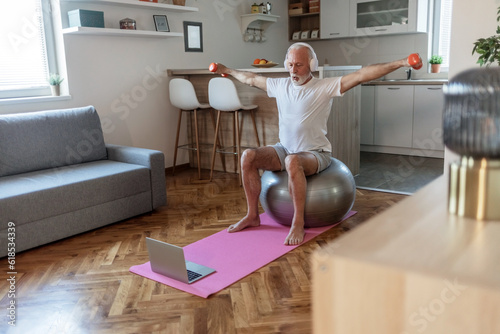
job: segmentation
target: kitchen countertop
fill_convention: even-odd
[[[448,79],[418,79],[406,80],[402,79],[400,80],[376,80],[368,82],[363,84],[365,86],[390,85],[442,85],[448,83]]]

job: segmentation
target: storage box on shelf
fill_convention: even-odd
[[[309,13],[319,13],[320,11],[320,1],[318,0],[310,0],[309,3]]]
[[[289,4],[289,15],[292,15],[303,14],[304,12],[303,4],[301,3],[291,3],[293,4]]]
[[[104,13],[101,11],[97,11],[80,9],[76,9],[68,12],[69,26],[72,27],[87,27],[104,28]]]

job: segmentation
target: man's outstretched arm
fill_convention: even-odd
[[[229,68],[223,65],[224,64],[217,63],[217,69],[215,73],[220,74],[228,74],[233,76],[234,78],[243,83],[252,86],[254,86],[267,92],[267,84],[266,82],[267,78],[252,72],[242,71],[237,70]]]
[[[402,67],[410,67],[410,65],[407,58],[403,59],[385,63],[371,65],[364,67],[357,71],[346,75],[342,77],[341,82],[341,94],[356,86],[362,83],[368,82],[377,79],[390,73]]]

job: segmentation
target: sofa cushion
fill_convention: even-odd
[[[149,169],[143,166],[107,160],[102,160],[69,166],[27,173],[22,175],[8,176],[0,178],[0,201],[2,217],[19,225],[29,222],[59,215],[98,205],[142,193],[150,193],[151,189]]]
[[[106,159],[107,155],[99,117],[94,107],[88,107],[27,113],[0,115],[0,176],[4,176],[87,162]]]

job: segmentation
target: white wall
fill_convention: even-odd
[[[497,10],[500,5],[500,0],[482,0],[478,3],[474,1],[465,1],[455,0],[453,3],[452,30],[450,50],[450,78],[462,71],[474,67],[479,67],[476,63],[477,59],[477,55],[472,55],[473,44],[477,39],[491,36],[496,34],[497,22]]]
[[[472,1],[464,1],[456,0],[453,2],[452,29],[450,51],[450,79],[457,74],[465,70],[475,67],[479,67],[477,60],[477,54],[472,55],[473,43],[480,38],[485,38],[496,34],[497,22],[497,10],[500,5],[500,0],[483,0],[479,3]],[[448,150],[445,150],[445,171],[447,171],[447,167],[449,163],[456,160],[459,156]]]
[[[166,14],[171,31],[183,32],[183,21],[203,22],[203,53],[185,53],[184,48],[184,39],[180,37],[163,39],[150,38],[64,35],[67,69],[67,78],[71,100],[53,102],[16,104],[0,106],[0,113],[11,113],[66,108],[94,104],[103,122],[106,142],[160,150],[166,154],[166,166],[172,166],[175,135],[178,113],[169,103],[167,69],[198,68],[207,68],[213,60],[234,67],[249,67],[255,58],[265,58],[282,63],[283,56],[289,44],[282,32],[287,30],[286,3],[281,1],[274,3],[273,14],[282,16],[278,22],[270,26],[267,32],[268,40],[264,43],[244,43],[240,29],[240,15],[250,13],[251,0],[221,0],[217,1],[199,0],[186,0],[186,6],[198,7],[200,12],[188,13],[178,13],[139,9],[77,3],[65,3],[61,4],[63,28],[68,26],[66,11],[76,8],[102,10],[105,14],[105,28],[118,28],[120,19],[127,17],[137,20],[137,29],[154,30],[152,14]],[[184,163],[189,160],[186,151],[181,150],[178,162]]]

